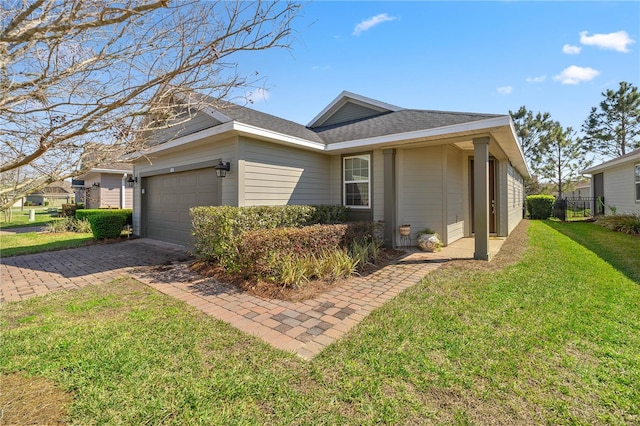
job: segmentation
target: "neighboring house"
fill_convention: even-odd
[[[563,198],[579,199],[591,197],[591,181],[589,180],[578,182],[570,186],[574,189],[570,191],[563,191]],[[553,195],[557,197],[558,193],[554,191]]]
[[[42,206],[59,207],[63,204],[74,202],[74,193],[70,182],[64,181],[58,182],[52,183],[40,190],[34,192],[26,196],[25,201],[37,206]]]
[[[614,211],[618,213],[640,213],[640,149],[636,149],[630,153],[589,168],[582,173],[591,175],[592,186],[592,196],[596,198],[602,198],[606,207],[605,213],[610,213]]]
[[[202,205],[229,205],[238,206],[304,204],[341,204],[350,207],[350,219],[384,221],[385,244],[396,247],[400,240],[398,226],[411,223],[413,244],[419,230],[428,227],[438,232],[446,245],[464,237],[476,236],[476,259],[488,259],[489,235],[507,236],[522,219],[524,192],[523,177],[530,176],[509,115],[479,114],[406,109],[344,91],[306,126],[244,107],[226,104],[221,109],[203,108],[179,131],[155,133],[155,143],[134,162],[134,232],[139,235],[185,245],[191,245],[190,207]],[[216,177],[215,166],[221,163],[230,167],[225,178]]]
[[[77,203],[84,203],[86,208],[133,208],[133,188],[127,186],[127,180],[132,176],[133,166],[129,163],[114,163],[109,165],[97,167],[91,169],[83,175],[77,177],[72,183],[75,190],[75,199]]]

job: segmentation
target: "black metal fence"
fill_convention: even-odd
[[[567,219],[579,217],[590,217],[604,214],[604,197],[578,197],[576,198],[557,199],[553,208],[553,216],[561,220],[566,221]]]

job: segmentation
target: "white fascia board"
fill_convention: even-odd
[[[430,129],[407,132],[357,140],[333,143],[328,145],[326,151],[332,151],[346,149],[369,147],[383,144],[398,143],[411,140],[439,136],[445,136],[449,134],[482,130],[509,125],[510,119],[507,115],[494,118]]]
[[[206,129],[181,137],[175,139],[147,149],[138,154],[134,154],[134,158],[139,158],[140,156],[158,152],[179,147],[201,139],[222,134],[233,130],[233,122],[227,122],[214,127]]]
[[[304,139],[261,128],[237,122],[234,122],[233,129],[241,133],[268,139],[283,143],[309,148],[321,151],[325,151],[328,147],[323,143],[311,141]]]
[[[209,106],[204,106],[201,110],[208,115],[213,118],[220,122],[224,123],[232,121],[232,119],[223,113],[218,110],[214,108]]]
[[[307,127],[312,127],[326,120],[326,116],[331,114],[350,99],[362,104],[370,106],[381,110],[398,111],[403,109],[403,108],[370,98],[346,91],[343,91],[328,105],[310,121]]]
[[[618,166],[624,164],[628,162],[634,162],[640,160],[640,150],[637,152],[632,152],[631,155],[626,155],[615,159],[609,160],[605,162],[595,166],[586,169],[581,172],[583,174],[588,174],[592,175],[612,167]]]
[[[109,169],[97,168],[93,168],[89,170],[88,169],[87,173],[103,173],[118,174],[122,174],[131,173],[131,170],[117,169]]]

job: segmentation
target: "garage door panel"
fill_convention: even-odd
[[[218,204],[218,179],[213,168],[209,168],[171,174],[152,176],[145,179],[145,203],[146,237],[188,246],[192,245],[190,209],[192,207],[205,205],[206,206]]]

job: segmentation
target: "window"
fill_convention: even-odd
[[[635,164],[635,183],[636,201],[640,201],[640,164]]]
[[[345,206],[355,208],[370,208],[370,155],[363,155],[344,157],[343,160],[343,202]]]

